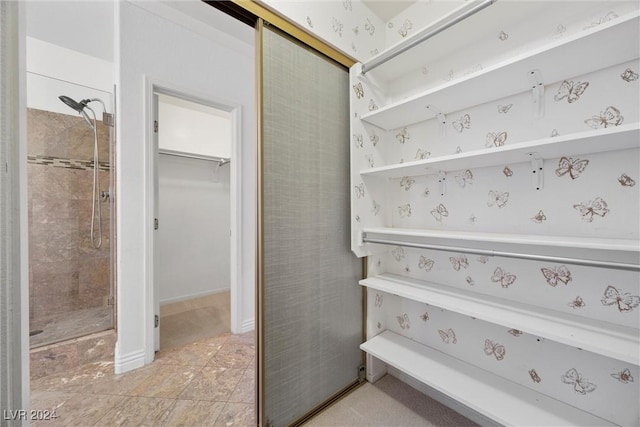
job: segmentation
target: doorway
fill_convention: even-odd
[[[152,107],[154,191],[153,282],[154,316],[154,351],[178,346],[236,331],[238,273],[239,259],[237,250],[240,233],[237,225],[239,156],[235,155],[238,145],[239,109],[153,85]]]

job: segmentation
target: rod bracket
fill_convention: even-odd
[[[438,175],[439,177],[438,181],[440,190],[440,195],[443,196],[446,194],[446,172],[444,171],[439,171]]]
[[[535,70],[529,71],[529,79],[532,90],[533,112],[534,118],[539,119],[543,118],[545,111],[545,106],[544,99],[545,89],[540,70]]]
[[[444,114],[436,106],[429,104],[424,107],[431,112],[439,122],[440,135],[444,137],[446,132],[446,118]]]
[[[537,152],[528,153],[531,163],[531,168],[533,184],[536,190],[540,190],[544,188],[543,160]]]

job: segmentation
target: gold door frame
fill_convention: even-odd
[[[230,0],[235,4],[258,17],[256,27],[256,63],[257,93],[256,97],[258,126],[257,133],[257,179],[257,225],[256,284],[256,328],[257,332],[256,341],[258,353],[257,359],[256,392],[256,421],[259,426],[270,427],[265,419],[264,406],[264,388],[265,381],[264,368],[265,364],[264,354],[261,350],[264,346],[264,263],[263,256],[264,252],[263,213],[263,139],[264,135],[263,122],[263,52],[262,45],[264,24],[271,25],[331,59],[348,69],[358,61],[319,39],[308,31],[260,3],[253,0]],[[357,387],[360,383],[356,381],[320,404],[292,424],[294,426],[300,425],[314,416],[328,406]],[[366,288],[363,288],[363,341],[366,335]],[[363,277],[366,277],[367,258],[363,258]],[[366,358],[363,352],[362,361],[364,366]]]

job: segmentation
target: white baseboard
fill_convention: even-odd
[[[255,320],[253,317],[252,319],[248,319],[242,322],[241,328],[239,332],[240,333],[244,333],[252,331],[255,329]]]
[[[464,405],[448,396],[422,383],[410,376],[391,366],[387,366],[387,370],[388,374],[394,377],[431,398],[459,413],[478,424],[482,426],[502,426],[493,420]]]
[[[219,289],[207,291],[175,297],[164,299],[160,301],[160,306],[192,299],[211,295],[224,292],[229,292],[231,288],[223,288]]]
[[[114,365],[115,373],[118,374],[123,373],[139,368],[143,367],[145,364],[145,350],[143,349],[124,355],[120,355],[118,352],[117,344],[116,347]]]

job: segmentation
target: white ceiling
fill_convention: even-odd
[[[417,1],[418,0],[362,0],[363,3],[375,14],[385,22],[390,21],[394,17]]]

